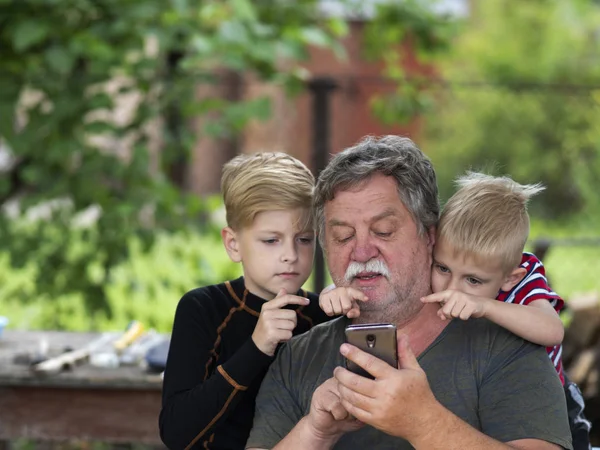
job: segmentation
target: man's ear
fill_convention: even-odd
[[[226,227],[221,230],[221,236],[227,253],[230,258],[233,262],[241,262],[242,256],[240,248],[238,239],[238,235],[231,227]]]
[[[436,234],[437,230],[436,226],[430,226],[427,232],[428,240],[429,238],[428,245],[429,249],[432,250],[435,244],[436,238]]]
[[[435,226],[432,226],[427,229],[425,234],[426,240],[427,249],[427,253],[429,260],[429,265],[432,265],[433,261],[433,249],[435,244],[436,238],[436,232],[437,230]]]
[[[511,273],[506,276],[501,287],[501,290],[507,292],[514,288],[525,276],[527,272],[526,268],[519,267],[514,269]]]

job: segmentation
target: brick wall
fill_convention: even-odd
[[[361,44],[363,24],[355,21],[344,43],[348,56],[345,61],[338,60],[331,52],[315,48],[311,50],[310,60],[304,65],[313,76],[326,76],[334,78],[340,87],[332,94],[330,125],[330,147],[333,153],[352,145],[365,135],[400,134],[414,137],[419,128],[417,120],[408,125],[386,126],[378,122],[370,110],[369,102],[373,95],[393,91],[393,84],[385,83],[380,77],[381,63],[367,61],[361,51]],[[243,95],[247,98],[268,94],[272,102],[272,118],[265,122],[252,122],[237,143],[233,151],[249,153],[260,151],[284,151],[300,159],[313,169],[311,94],[307,91],[293,99],[287,98],[281,89],[246,78],[243,83]],[[220,172],[216,169],[232,155],[231,145],[200,140],[195,150],[189,183],[190,189],[197,194],[218,193]],[[404,45],[407,56],[404,64],[407,71],[425,71],[416,62],[408,47]]]

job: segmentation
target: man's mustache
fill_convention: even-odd
[[[383,261],[376,259],[372,259],[364,263],[357,262],[355,261],[351,262],[347,269],[344,277],[345,281],[350,282],[360,273],[378,273],[385,277],[389,279],[389,270],[387,266]]]

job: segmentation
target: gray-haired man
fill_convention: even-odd
[[[322,325],[294,339],[282,349],[263,382],[257,401],[254,425],[246,448],[319,449],[403,449],[416,448],[437,449],[509,448],[534,449],[572,448],[563,388],[544,350],[515,336],[485,319],[474,321],[441,321],[437,316],[437,305],[421,303],[419,299],[429,293],[431,258],[439,209],[435,173],[429,161],[410,139],[387,135],[380,139],[368,138],[335,156],[319,178],[315,195],[315,208],[320,234],[334,284],[362,290],[370,299],[361,304],[361,315],[354,322],[392,322],[399,330],[399,369],[394,368],[344,342],[344,328],[351,321],[344,317]],[[343,357],[351,359],[374,376],[374,381],[344,370]],[[386,269],[379,272],[367,271],[366,263],[375,259]],[[357,263],[365,265],[365,269],[346,279],[346,270]]]

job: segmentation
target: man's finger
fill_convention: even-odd
[[[331,405],[329,410],[335,420],[339,421],[347,419],[349,415],[348,411],[344,408],[339,400],[337,400]]]
[[[401,334],[398,339],[398,347],[399,367],[402,369],[420,369],[420,366],[411,348],[409,343],[409,339],[407,335]]]
[[[369,354],[350,344],[345,343],[340,346],[340,353],[348,359],[354,362],[376,378],[378,378],[390,373],[389,371],[393,370],[391,366],[385,362]]]
[[[372,411],[377,409],[377,400],[357,392],[354,390],[353,386],[349,387],[346,386],[340,382],[338,388],[341,399],[348,402],[354,406],[367,411]]]
[[[264,304],[262,309],[278,309],[283,307],[289,304],[306,305],[310,304],[310,300],[307,298],[294,295],[287,295],[287,294],[283,296],[279,296],[274,299],[269,301]]]
[[[333,375],[338,383],[338,393],[342,387],[345,387],[353,392],[361,394],[367,397],[373,396],[373,391],[376,390],[375,381],[369,378],[356,374],[345,368],[341,367],[336,367],[334,370]]]
[[[372,413],[364,410],[354,405],[350,402],[342,398],[340,401],[344,409],[353,417],[357,424],[362,423],[368,423],[372,416]]]

